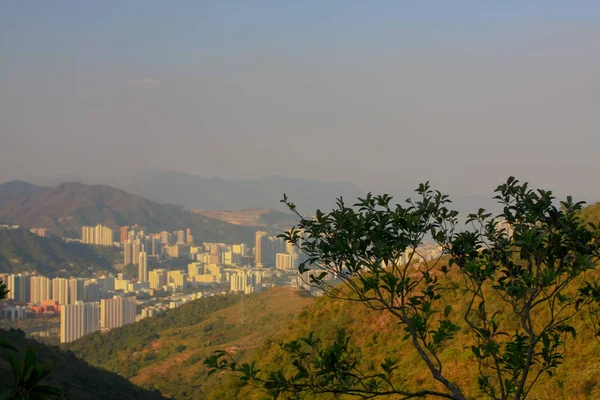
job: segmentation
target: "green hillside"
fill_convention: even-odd
[[[57,238],[43,238],[24,229],[0,229],[0,272],[16,273],[26,271],[35,271],[48,276],[70,275],[88,276],[96,272],[113,272],[113,262],[119,255],[119,251],[108,248],[101,248],[78,243],[67,243]]]
[[[243,309],[240,296],[217,296],[195,301],[157,316],[103,334],[97,333],[83,338],[69,345],[69,350],[92,364],[118,373],[143,387],[159,389],[165,396],[177,399],[203,399],[215,392],[222,393],[221,399],[231,399],[235,384],[224,392],[219,387],[224,377],[216,375],[207,378],[207,370],[203,363],[204,358],[217,349],[228,348],[240,356],[254,354],[269,338],[273,338],[289,324],[305,305],[311,303],[312,297],[303,291],[292,291],[288,288],[272,288],[262,293],[245,296]]]
[[[596,224],[596,225],[600,224],[600,202],[598,202],[587,206],[581,210],[581,218],[586,221]]]
[[[193,213],[178,205],[160,204],[107,185],[88,185],[72,182],[60,184],[56,187],[33,189],[27,185],[27,190],[23,190],[22,185],[8,184],[0,185],[0,223],[16,224],[29,228],[33,227],[48,228],[58,236],[80,238],[82,225],[104,224],[115,230],[122,226],[137,224],[148,232],[171,231],[188,228],[192,229],[195,238],[199,241],[251,242],[256,229],[231,224]]]
[[[54,367],[52,372],[42,383],[52,385],[61,389],[63,394],[61,398],[69,400],[102,400],[106,399],[123,400],[137,399],[142,400],[159,400],[164,398],[158,392],[141,389],[122,377],[116,374],[103,369],[94,367],[79,359],[69,352],[61,351],[57,346],[49,347],[33,340],[25,339],[21,331],[6,331],[0,329],[0,336],[7,339],[23,354],[23,350],[26,345],[32,346],[36,351],[39,361]],[[0,389],[10,387],[12,378],[11,369],[7,362],[0,358]]]
[[[315,336],[329,343],[339,329],[343,329],[352,337],[351,345],[360,357],[365,371],[372,370],[390,355],[400,359],[400,377],[414,387],[432,383],[428,371],[409,343],[402,340],[403,332],[398,332],[396,321],[387,314],[375,312],[361,305],[323,297],[314,300],[299,293],[290,294],[288,288],[273,288],[262,294],[245,296],[245,324],[241,325],[241,308],[239,296],[208,298],[191,303],[158,316],[103,334],[93,334],[68,346],[76,355],[93,364],[118,373],[143,387],[159,389],[164,395],[178,399],[268,399],[267,393],[259,389],[243,385],[232,376],[225,374],[208,375],[202,359],[216,349],[226,349],[242,362],[256,361],[258,368],[265,370],[275,370],[288,363],[286,356],[279,348],[279,343],[305,336],[314,331]],[[584,334],[587,322],[583,317],[573,322],[580,333],[570,347],[564,366],[560,367],[552,380],[544,376],[530,398],[540,400],[551,398],[579,400],[600,398],[600,346],[589,332]],[[477,384],[473,378],[473,371],[464,368],[473,357],[466,336],[461,335],[443,352],[448,375],[470,389],[471,398],[477,399]],[[467,306],[458,293],[448,292],[447,297],[454,305],[457,313]]]

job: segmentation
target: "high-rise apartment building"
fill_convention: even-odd
[[[181,230],[180,230],[176,232],[176,243],[179,244],[184,244],[186,243],[185,236],[185,231]]]
[[[192,232],[190,228],[187,228],[186,231],[186,243],[190,245],[193,245],[194,243],[194,238]]]
[[[138,282],[148,282],[147,258],[147,254],[144,249],[141,250],[139,254],[138,271]]]
[[[78,302],[74,304],[62,305],[60,318],[61,322],[60,331],[60,339],[61,343],[68,343],[78,339],[85,335],[99,330],[100,312],[100,305],[96,302],[90,303]]]
[[[0,281],[7,285],[10,274],[6,273],[0,273]]]
[[[149,272],[149,276],[150,288],[152,289],[156,289],[161,288],[167,284],[167,274],[166,270],[162,269],[156,269]]]
[[[69,304],[69,280],[65,278],[53,278],[52,281],[52,300],[57,301],[60,305],[64,305]]]
[[[69,304],[74,304],[79,301],[84,301],[85,279],[81,278],[71,278],[69,281]]]
[[[262,287],[262,272],[258,271],[251,272],[242,272],[235,274],[231,275],[230,280],[230,290],[234,292],[238,292],[251,293],[260,292]]]
[[[140,253],[142,244],[139,238],[133,239],[130,237],[124,244],[124,264],[127,265],[131,264],[135,265],[139,265]]]
[[[128,238],[128,234],[129,226],[122,226],[120,229],[120,241],[121,243],[125,243],[126,242]]]
[[[30,300],[30,275],[20,274],[12,274],[8,276],[6,285],[9,292],[7,297],[19,303],[28,303]]]
[[[194,278],[196,276],[204,273],[204,268],[203,263],[199,262],[196,262],[188,264],[188,275],[190,279]]]
[[[233,245],[231,249],[232,253],[237,254],[238,254],[241,256],[245,256],[246,254],[246,244],[244,243],[240,243],[242,244],[237,244]]]
[[[286,251],[286,243],[284,239],[282,238],[275,237],[271,236],[270,238],[269,236],[269,243],[270,247],[269,252],[269,259],[270,263],[268,264],[274,264],[275,260],[276,254],[281,253],[285,253]]]
[[[102,299],[100,305],[100,314],[101,327],[104,329],[111,329],[120,327],[135,322],[137,305],[136,302],[136,297],[115,297],[111,299]]]
[[[166,231],[161,231],[160,234],[161,241],[164,245],[168,245],[171,244],[172,239],[172,235],[171,233]]]
[[[84,302],[99,302],[101,298],[100,288],[100,284],[94,279],[90,279],[85,281],[84,288]]]
[[[159,236],[152,236],[150,245],[151,247],[151,255],[155,257],[160,258],[162,255],[163,248],[163,244]]]
[[[42,301],[51,299],[53,297],[51,296],[52,290],[51,281],[49,278],[42,276],[31,276],[30,281],[30,302],[36,304],[40,304]]]
[[[257,231],[255,235],[256,244],[255,245],[255,265],[258,267],[263,267],[269,264],[269,256],[270,248],[269,244],[268,233],[261,231]]]
[[[172,271],[167,271],[167,284],[172,288],[174,292],[180,292],[186,289],[187,283],[188,274],[180,270],[176,270]]]
[[[97,279],[97,281],[101,291],[106,292],[112,291],[115,290],[115,277],[109,276],[103,276]]]
[[[89,244],[105,246],[113,246],[113,230],[98,223],[95,227],[91,226],[82,226],[82,234],[81,239],[82,243]]]
[[[285,271],[292,270],[293,268],[293,261],[292,257],[294,257],[290,254],[284,253],[278,253],[276,256],[276,269],[285,270]]]

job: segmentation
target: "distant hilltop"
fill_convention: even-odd
[[[152,200],[164,203],[181,204],[189,208],[195,209],[228,211],[243,210],[250,208],[267,208],[287,212],[287,208],[280,202],[284,193],[299,207],[299,211],[305,214],[314,214],[317,209],[331,209],[335,204],[335,200],[341,196],[346,199],[354,200],[365,193],[350,182],[332,182],[275,176],[265,178],[244,180],[226,179],[215,177],[211,178],[180,172],[159,172],[145,171],[136,173],[127,184],[118,185],[123,189]]]
[[[255,229],[239,225],[235,225],[192,212],[179,205],[161,204],[107,185],[89,185],[76,182],[64,182],[55,187],[36,186],[22,181],[11,181],[0,185],[0,224],[19,225],[26,228],[47,228],[54,234],[63,237],[78,238],[81,234],[81,226],[102,224],[114,229],[127,225],[138,225],[155,232],[164,230],[173,231],[190,227],[195,233],[199,241],[251,242],[254,238]]]

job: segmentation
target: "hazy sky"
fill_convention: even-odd
[[[113,176],[147,168],[182,171],[207,176],[246,178],[279,175],[317,179],[352,181],[363,189],[388,190],[426,180],[454,193],[487,193],[510,174],[555,191],[600,197],[597,177],[600,167],[600,1],[475,1],[471,2],[339,1],[6,1],[0,3],[0,180],[52,175]]]

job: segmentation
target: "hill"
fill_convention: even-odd
[[[598,203],[591,204],[585,207],[580,211],[582,219],[588,222],[590,222],[596,225],[600,224],[600,202],[596,202]]]
[[[0,193],[10,193],[18,195],[36,193],[45,190],[45,187],[38,186],[22,181],[15,180],[17,181],[11,181],[0,184]]]
[[[39,187],[35,190],[14,191],[15,184],[3,184],[4,190],[0,189],[0,221],[27,227],[40,227],[50,229],[54,234],[65,237],[81,237],[81,225],[93,225],[100,223],[116,230],[121,226],[137,224],[150,232],[165,230],[172,231],[190,227],[198,241],[207,241],[250,242],[254,240],[254,230],[248,227],[230,224],[193,213],[178,205],[160,204],[107,185],[85,185],[74,181],[53,187]]]
[[[24,338],[23,332],[14,330],[8,331],[0,330],[0,336],[7,339],[23,354],[23,350],[26,345],[33,347],[36,351],[39,361],[54,367],[52,372],[42,383],[59,387],[63,393],[61,398],[74,400],[87,399],[91,400],[116,399],[128,400],[132,399],[157,400],[164,399],[159,392],[145,390],[136,386],[124,378],[114,373],[90,365],[84,361],[77,358],[71,353],[62,351],[56,346],[49,347],[36,341]],[[0,387],[7,387],[11,384],[12,374],[9,364],[0,359]]]
[[[272,288],[262,293],[245,296],[243,309],[240,296],[217,296],[195,301],[152,318],[148,318],[104,334],[99,333],[87,336],[69,345],[71,351],[92,364],[116,372],[143,387],[159,389],[165,396],[177,399],[203,399],[208,397],[221,382],[221,377],[214,375],[208,378],[206,369],[203,363],[204,357],[221,348],[228,348],[241,356],[246,353],[251,353],[262,346],[265,341],[273,337],[286,327],[306,304],[310,304],[312,297],[303,291],[292,291],[288,288]],[[224,392],[220,399],[239,398]]]
[[[285,230],[298,223],[298,217],[289,213],[285,213],[271,209],[250,208],[239,211],[226,211],[204,210],[194,210],[195,213],[203,215],[210,218],[216,219],[233,224],[264,228],[270,227]]]
[[[43,238],[24,229],[12,229],[0,228],[0,272],[16,273],[26,271],[35,271],[48,276],[60,276],[63,269],[65,275],[70,276],[75,272],[77,276],[85,276],[90,275],[94,272],[113,272],[114,257],[119,257],[119,250],[108,249],[77,243],[69,243],[57,238]]]
[[[118,373],[143,387],[159,389],[165,396],[177,399],[238,399],[261,400],[269,397],[265,391],[241,384],[229,374],[215,374],[208,376],[202,359],[216,349],[226,349],[242,362],[256,362],[259,370],[277,370],[282,365],[288,365],[287,357],[279,348],[279,343],[307,336],[311,332],[328,344],[341,328],[350,335],[352,348],[360,357],[363,371],[371,371],[390,355],[400,359],[398,377],[416,387],[432,383],[428,371],[408,342],[402,340],[403,332],[398,332],[396,321],[387,314],[373,311],[357,303],[351,303],[324,297],[313,299],[289,294],[289,288],[274,288],[262,294],[247,296],[245,300],[245,324],[240,323],[241,306],[239,296],[217,297],[200,300],[158,316],[103,334],[89,335],[70,345],[70,349],[78,356],[93,364]],[[571,344],[564,365],[559,368],[554,378],[541,377],[541,383],[533,390],[531,399],[566,398],[577,400],[600,398],[600,355],[597,342],[589,335],[583,334],[587,320],[580,318],[573,322],[580,332]],[[444,350],[445,367],[450,377],[467,386],[471,398],[478,398],[476,381],[472,379],[472,372],[465,368],[473,356],[465,335],[459,334],[458,338]],[[467,305],[458,293],[450,293],[448,298],[459,312]]]
[[[251,180],[240,180],[216,178],[210,178],[179,172],[158,172],[144,171],[134,175],[131,182],[122,187],[131,192],[159,202],[181,204],[193,209],[236,210],[251,208],[270,208],[282,211],[289,211],[279,201],[285,192],[297,204],[302,205],[301,212],[313,214],[316,209],[328,209],[334,206],[335,199],[340,196],[353,200],[365,194],[351,183],[343,182],[326,182],[277,176]]]

